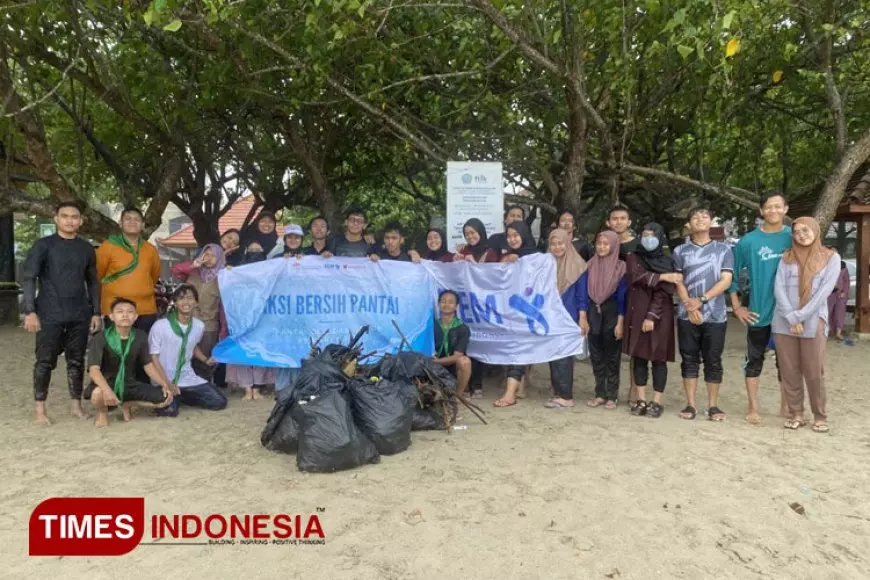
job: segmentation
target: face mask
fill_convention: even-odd
[[[647,251],[651,252],[659,247],[659,241],[657,237],[643,237],[641,240],[641,244]]]

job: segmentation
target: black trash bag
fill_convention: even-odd
[[[445,430],[445,425],[443,411],[443,407],[439,404],[427,407],[420,407],[419,403],[415,403],[413,409],[412,422],[411,431],[438,430]],[[454,423],[457,415],[458,409],[457,405],[455,401],[451,401],[448,405],[448,413],[450,413],[450,425]]]
[[[350,349],[346,346],[338,344],[329,344],[317,355],[316,360],[337,362],[341,357],[348,353]]]
[[[342,390],[347,384],[348,378],[341,370],[336,363],[328,359],[307,359],[303,360],[300,371],[293,389],[293,399],[297,401],[309,398],[311,396],[317,396],[328,390]]]
[[[292,454],[297,453],[298,445],[298,427],[290,412],[294,402],[292,398],[293,388],[278,390],[277,401],[261,434],[261,443],[265,449],[283,453]]]
[[[416,388],[408,382],[382,380],[375,382],[364,380],[355,380],[350,382],[349,387],[354,418],[358,427],[375,445],[380,454],[389,455],[404,451],[410,446],[413,410],[416,399]]]
[[[421,365],[421,359],[429,358],[417,352],[405,351],[397,354],[384,356],[380,363],[379,376],[392,381],[409,381],[414,378],[422,378],[425,374]]]
[[[292,408],[291,413],[299,428],[299,442],[297,456],[297,466],[300,471],[326,473],[349,469],[366,464],[379,462],[380,458],[376,446],[355,426],[350,400],[350,396],[345,388],[330,388],[317,395],[309,397],[299,397]]]

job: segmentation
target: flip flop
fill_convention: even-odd
[[[611,410],[616,409],[618,405],[616,401],[608,400],[605,404],[605,409]]]
[[[829,432],[829,428],[827,424],[814,424],[812,427],[813,432],[824,434]]]
[[[476,389],[478,390],[473,390],[471,396],[472,399],[482,399],[483,397],[483,390],[481,389]]]
[[[497,408],[503,408],[513,406],[517,404],[517,400],[515,399],[514,401],[510,402],[506,402],[502,399],[500,398],[493,402],[493,406]]]
[[[556,398],[552,398],[542,406],[546,408],[571,408],[576,405],[569,405],[562,402]]]
[[[586,403],[587,406],[590,407],[594,408],[606,404],[606,400],[599,398],[593,398],[595,399],[588,400]]]
[[[785,421],[783,427],[789,430],[796,430],[802,426],[803,426],[802,422],[797,420],[789,420]]]

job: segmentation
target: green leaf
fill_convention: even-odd
[[[560,27],[559,29],[556,29],[553,35],[553,44],[558,44],[561,39],[562,35],[562,31]]]
[[[172,32],[176,32],[181,29],[183,24],[180,19],[175,19],[163,27],[164,31]]]
[[[732,10],[723,17],[722,26],[726,30],[730,29],[733,19],[736,14],[736,11]]]
[[[153,10],[150,6],[143,15],[143,19],[146,25],[149,26],[151,25],[154,17],[154,12]]]
[[[685,60],[694,52],[694,48],[684,45],[678,45],[677,50],[681,56]]]

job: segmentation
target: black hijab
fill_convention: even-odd
[[[466,227],[471,227],[479,234],[480,240],[476,245],[467,244],[468,249],[475,260],[479,260],[489,248],[487,240],[487,235],[485,227],[482,221],[476,218],[471,218],[463,225],[463,236]]]
[[[515,254],[521,257],[538,252],[534,238],[528,225],[521,221],[517,221],[506,226],[505,231],[505,240],[507,253],[511,254]],[[509,246],[507,242],[507,231],[512,229],[522,237],[522,246],[518,249],[514,249]]]
[[[263,248],[263,252],[266,256],[272,251],[278,242],[277,223],[274,213],[267,211],[263,211],[258,216],[255,221],[246,228],[241,245],[243,250],[246,251],[248,246],[256,242]],[[266,218],[270,218],[276,225],[272,232],[267,234],[260,232],[259,227],[259,223]]]
[[[434,261],[439,261],[444,256],[450,254],[446,247],[446,236],[444,231],[436,228],[430,228],[427,232],[427,239],[430,232],[437,232],[441,240],[440,247],[434,251],[429,249],[427,243],[426,250],[422,257],[427,260]]]
[[[659,243],[658,247],[654,250],[650,252],[642,245],[642,238],[639,239],[635,253],[639,262],[644,269],[651,272],[660,274],[665,273],[675,272],[675,264],[673,258],[664,254],[664,246],[667,240],[663,227],[659,223],[651,222],[644,225],[642,231],[654,231]]]
[[[230,252],[226,252],[225,255],[226,265],[231,266],[237,266],[243,264],[244,258],[245,248],[241,245],[242,241],[242,234],[237,228],[232,228],[222,232],[220,239],[221,239],[228,234],[235,233],[239,238],[239,246]]]

